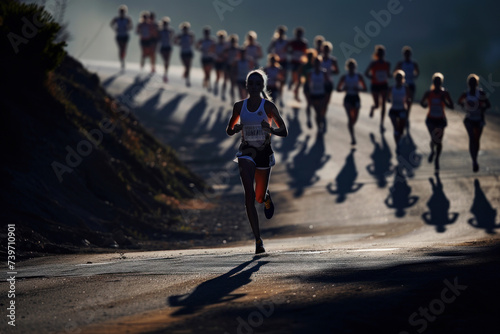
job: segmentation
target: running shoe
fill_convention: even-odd
[[[264,253],[266,252],[264,246],[263,247],[263,243],[262,239],[258,239],[260,240],[256,241],[256,249],[255,254],[259,254]]]
[[[266,198],[264,202],[264,212],[267,219],[271,219],[274,213],[274,205],[271,198],[269,190],[268,189]]]
[[[477,162],[474,162],[473,165],[473,172],[478,172],[479,170],[479,166]]]

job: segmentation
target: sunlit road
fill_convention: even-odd
[[[498,117],[489,117],[483,134],[478,173],[473,173],[462,112],[449,111],[439,175],[427,161],[429,136],[424,124],[425,111],[415,104],[412,109],[410,135],[406,137],[400,154],[396,155],[390,119],[385,120],[385,133],[379,130],[379,110],[372,119],[367,116],[372,97],[363,94],[361,114],[356,128],[357,146],[351,147],[342,102],[343,94],[334,92],[328,114],[328,132],[318,137],[315,127],[307,128],[304,105],[291,101],[290,92],[286,92],[285,106],[281,111],[289,129],[288,138],[273,138],[277,164],[272,173],[271,188],[276,207],[275,217],[268,222],[262,214],[261,226],[268,256],[256,258],[249,227],[248,242],[228,244],[219,248],[174,251],[61,256],[29,260],[18,265],[18,317],[15,329],[0,324],[0,328],[13,333],[57,332],[62,333],[226,333],[347,332],[384,326],[394,332],[416,332],[407,319],[420,306],[432,301],[407,302],[401,309],[397,303],[430,287],[437,287],[436,295],[458,276],[467,285],[467,274],[460,275],[463,267],[480,263],[483,247],[498,240],[500,193],[500,123]],[[125,74],[118,73],[115,65],[88,61],[85,66],[99,74],[108,91],[131,108],[140,120],[161,140],[177,149],[181,158],[212,185],[218,198],[241,198],[243,211],[242,189],[232,161],[239,139],[226,136],[225,129],[231,108],[230,103],[202,90],[200,71],[193,71],[192,88],[183,87],[180,68],[172,67],[169,84],[162,83],[160,75],[150,76],[131,65]],[[401,311],[390,324],[384,316],[373,320],[369,314],[379,310],[382,300],[386,309]],[[419,82],[418,98],[429,84],[423,77]],[[321,305],[336,311],[333,318]],[[2,294],[0,300],[3,309],[7,298]]]

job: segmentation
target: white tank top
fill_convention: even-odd
[[[162,29],[161,31],[160,29],[160,35],[161,47],[171,47],[172,31],[171,29],[167,29],[167,30]]]
[[[413,84],[414,82],[414,71],[415,69],[414,62],[410,61],[410,62],[403,61],[401,64],[401,68],[405,73],[405,80],[407,84]]]
[[[124,36],[128,35],[129,18],[127,17],[117,17],[115,20],[117,37],[118,36]]]
[[[344,79],[344,84],[347,96],[348,95],[358,95],[359,81],[359,75],[358,73],[354,73],[354,75],[350,76],[352,75],[347,74]]]
[[[288,41],[284,39],[276,39],[274,42],[274,52],[280,57],[280,61],[282,61],[286,60],[287,56],[287,52],[286,48],[288,43]]]
[[[324,58],[324,59],[321,64],[321,67],[326,70],[327,74],[331,76],[332,74],[332,69],[333,61],[336,60],[334,57],[330,57],[328,58]]]
[[[276,87],[277,81],[278,76],[280,72],[280,69],[276,67],[267,67],[265,70],[266,73],[268,77],[267,86],[272,87]]]
[[[392,89],[392,109],[397,110],[405,110],[406,91],[406,87],[402,86],[399,88],[395,86]]]
[[[142,39],[149,39],[151,36],[151,32],[150,25],[146,23],[141,23],[139,27],[139,32],[141,40]]]
[[[310,89],[310,94],[313,95],[324,95],[325,93],[325,86],[324,88],[325,80],[325,73],[322,69],[318,74],[315,70],[312,70],[310,76],[310,83],[309,81]]]
[[[266,141],[267,135],[262,129],[262,125],[261,124],[264,119],[267,122],[271,125],[272,119],[268,117],[265,111],[264,107],[266,99],[262,99],[262,100],[257,110],[251,113],[247,108],[247,103],[248,99],[245,99],[240,114],[240,123],[243,127],[242,134],[242,141],[246,141],[249,145],[255,147],[259,147],[263,145]]]
[[[252,59],[255,63],[258,61],[258,46],[256,45],[250,45],[246,46],[246,55]]]
[[[237,57],[239,50],[237,47],[231,47],[231,45],[228,49],[227,54],[227,62],[229,65],[233,65]]]
[[[218,42],[215,46],[215,53],[217,61],[222,61],[224,58],[224,53],[227,47],[227,45],[224,41],[223,43]]]
[[[210,39],[203,39],[201,43],[200,49],[202,53],[202,57],[207,58],[213,58],[214,56],[214,54],[211,49],[214,44],[215,44],[214,40]]]
[[[480,90],[476,89],[474,96],[470,94],[470,91],[467,91],[466,99],[465,104],[465,109],[467,113],[466,118],[473,121],[481,121],[482,119],[480,105]]]
[[[179,43],[181,49],[181,53],[185,53],[192,52],[192,44],[191,46],[192,35],[188,33],[189,34],[186,34],[182,33],[179,38],[180,38]]]

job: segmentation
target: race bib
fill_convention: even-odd
[[[243,136],[245,141],[252,141],[256,142],[261,141],[265,141],[266,137],[261,125],[247,125],[243,126]]]

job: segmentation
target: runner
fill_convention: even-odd
[[[259,203],[264,203],[264,212],[267,219],[273,218],[274,207],[268,187],[271,171],[271,167],[275,165],[274,155],[271,146],[271,134],[283,137],[287,136],[286,126],[275,105],[268,100],[266,89],[266,75],[260,70],[254,70],[248,74],[246,82],[249,94],[249,98],[234,104],[232,115],[227,126],[226,133],[230,136],[242,131],[242,140],[237,157],[241,181],[244,189],[246,211],[256,242],[256,254],[264,253],[265,249],[260,234],[259,222],[255,204],[255,200]],[[273,120],[277,128],[272,127]]]
[[[315,117],[317,128],[318,134],[326,132],[327,128],[326,122],[324,116],[325,105],[326,97],[326,91],[325,87],[331,84],[330,79],[326,70],[322,68],[321,64],[323,60],[321,56],[316,56],[313,61],[313,69],[307,74],[308,78],[307,83],[309,86],[309,100],[316,113],[316,117]]]
[[[310,72],[314,69],[314,62],[317,56],[316,50],[310,47],[306,52],[303,62],[299,68],[299,81],[294,91],[294,95],[296,100],[300,102],[298,95],[299,89],[302,83],[304,84],[303,89],[303,93],[306,98],[306,106],[307,124],[308,128],[312,128],[312,125],[310,115],[310,110],[311,106],[309,76]]]
[[[276,54],[279,58],[279,63],[281,68],[282,74],[280,80],[279,89],[280,103],[280,107],[284,107],[283,96],[283,88],[285,85],[287,78],[288,67],[287,52],[287,46],[288,42],[286,34],[287,27],[282,25],[277,28],[275,32],[272,40],[268,48],[268,53],[272,53]]]
[[[121,5],[118,9],[119,16],[113,18],[110,24],[112,28],[116,33],[116,41],[118,45],[119,51],[119,58],[121,65],[122,71],[125,67],[125,59],[127,46],[129,39],[129,32],[133,27],[132,19],[127,15],[128,9],[127,5]]]
[[[156,61],[156,55],[157,47],[159,40],[159,26],[157,22],[156,23],[156,18],[155,13],[151,12],[150,11],[149,24],[150,24],[151,36],[150,43],[151,41],[151,61],[153,65],[152,66],[152,72],[155,72],[155,67],[154,65]]]
[[[149,57],[151,62],[151,73],[155,72],[155,55],[156,51],[153,47],[154,43],[154,37],[153,35],[154,31],[151,24],[150,17],[150,13],[146,11],[141,13],[139,22],[136,32],[140,35],[141,56],[140,63],[141,71],[144,67],[145,59]]]
[[[181,49],[180,52],[180,56],[185,69],[183,76],[185,78],[187,87],[190,87],[190,71],[192,63],[193,53],[192,48],[195,38],[194,34],[190,30],[191,26],[189,22],[184,22],[180,24],[179,29],[182,31],[175,37],[175,44],[179,45]]]
[[[308,47],[308,43],[304,37],[304,29],[301,27],[297,27],[294,32],[295,38],[287,44],[287,52],[291,55],[290,64],[290,68],[292,77],[288,87],[289,90],[291,90],[294,84],[297,88],[300,84],[300,68],[302,64],[303,58],[306,54],[306,51]],[[294,97],[299,101],[298,96]]]
[[[247,98],[246,82],[248,73],[252,70],[251,63],[249,59],[246,54],[246,48],[241,48],[239,53],[239,57],[237,61],[235,66],[236,76],[236,80],[240,97],[241,100]]]
[[[323,50],[323,47],[325,40],[324,36],[320,35],[318,35],[314,37],[313,44],[318,55],[322,54]]]
[[[464,124],[469,137],[469,150],[473,165],[473,172],[479,172],[479,166],[477,162],[477,158],[480,147],[480,140],[485,122],[485,111],[491,107],[491,104],[483,90],[479,88],[479,77],[475,74],[470,74],[467,79],[468,90],[462,94],[458,100],[458,104],[467,112],[464,120]]]
[[[174,30],[170,26],[170,17],[164,17],[161,22],[161,29],[159,33],[160,45],[161,45],[160,49],[160,53],[163,59],[164,65],[164,74],[163,79],[165,83],[169,81],[167,76],[171,53],[174,35]]]
[[[403,53],[404,60],[398,62],[395,68],[394,72],[398,70],[403,70],[405,74],[405,82],[409,89],[410,96],[409,96],[412,101],[414,101],[415,94],[416,90],[415,79],[420,75],[419,67],[417,63],[411,59],[412,55],[412,48],[408,46],[404,46],[402,50],[402,55]],[[408,117],[406,125],[409,129],[409,118],[411,107],[410,103],[408,106]]]
[[[346,93],[344,100],[344,105],[348,118],[348,127],[351,137],[351,145],[356,145],[356,141],[354,129],[354,126],[357,121],[359,115],[360,105],[359,91],[366,91],[367,89],[363,76],[356,72],[357,66],[357,62],[351,58],[346,61],[346,69],[348,73],[342,76],[337,87],[337,92],[345,91]]]
[[[370,110],[370,117],[373,117],[375,108],[376,110],[381,104],[381,118],[380,127],[383,132],[384,128],[384,121],[386,109],[386,102],[388,90],[388,79],[390,76],[390,63],[384,60],[385,54],[385,47],[382,45],[376,45],[374,54],[373,55],[373,61],[369,65],[365,72],[365,76],[371,80],[371,90],[374,102],[374,104]]]
[[[328,107],[330,102],[332,93],[334,88],[334,84],[332,76],[340,73],[339,72],[338,63],[336,57],[332,56],[331,53],[333,49],[332,43],[324,40],[322,48],[321,53],[323,60],[321,64],[321,67],[326,70],[328,76],[330,80],[326,83],[325,90],[325,100],[323,114],[322,116],[325,120]]]
[[[426,120],[426,124],[431,138],[430,146],[431,152],[428,158],[429,163],[431,163],[435,157],[435,169],[437,173],[440,169],[439,158],[442,151],[442,141],[444,134],[444,130],[447,125],[447,122],[445,112],[445,105],[452,110],[454,107],[453,102],[449,93],[449,92],[442,87],[444,76],[440,73],[435,73],[432,77],[432,83],[430,90],[426,91],[421,100],[420,104],[425,108],[429,107],[429,109]]]
[[[262,48],[260,44],[258,43],[257,39],[257,35],[255,31],[249,31],[246,36],[246,39],[243,46],[246,50],[246,55],[251,63],[251,65],[252,69],[256,69],[259,68],[259,59],[263,58]]]
[[[267,81],[267,86],[272,101],[276,103],[278,95],[281,90],[281,86],[283,82],[282,78],[283,74],[282,70],[279,64],[279,56],[276,54],[268,54],[268,64],[264,70],[268,78]],[[281,101],[281,95],[280,98]]]
[[[202,55],[201,58],[201,62],[204,73],[203,88],[207,88],[210,93],[211,89],[210,76],[214,64],[215,58],[215,46],[216,42],[211,36],[211,27],[206,25],[203,29],[203,33],[204,37],[197,42],[196,48],[201,51]]]
[[[408,110],[409,106],[412,102],[409,88],[405,84],[405,72],[401,70],[396,70],[393,75],[395,80],[395,85],[389,89],[388,97],[388,101],[393,103],[389,112],[389,116],[393,125],[394,133],[394,137],[396,145],[396,152],[399,152],[399,144],[405,128],[408,117]]]
[[[220,79],[222,78],[223,82],[221,94],[222,99],[225,100],[226,80],[225,74],[226,58],[226,54],[225,52],[228,45],[226,41],[227,33],[225,30],[219,30],[216,35],[217,35],[217,42],[215,45],[215,51],[214,49],[215,57],[215,67],[216,77],[214,87],[214,95],[218,95],[218,87]]]
[[[230,91],[231,102],[234,103],[235,98],[234,93],[235,88],[239,90],[237,80],[237,70],[236,63],[239,58],[240,50],[238,43],[239,39],[237,34],[233,34],[228,38],[230,39],[229,46],[225,51],[226,67],[225,72],[226,74],[225,78],[228,78],[231,84]],[[221,99],[225,100],[224,95]]]

